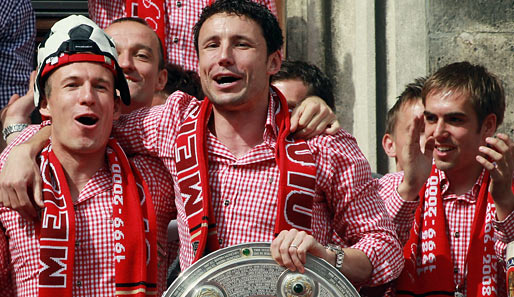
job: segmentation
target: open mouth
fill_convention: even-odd
[[[232,83],[241,79],[233,76],[219,76],[215,78],[215,80],[218,84],[222,85],[223,84],[227,84]]]
[[[97,123],[98,120],[99,119],[93,116],[79,116],[81,117],[77,117],[76,120],[77,121],[82,124],[87,126],[91,126]]]

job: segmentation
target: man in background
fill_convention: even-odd
[[[423,114],[424,109],[421,97],[422,89],[426,78],[418,78],[413,82],[408,84],[395,103],[388,112],[386,118],[386,128],[385,133],[382,139],[382,146],[387,155],[391,158],[394,158],[396,165],[396,171],[401,171],[405,162],[408,162],[402,158],[401,150],[404,149],[407,141],[408,133],[408,126],[414,118],[419,117]],[[420,135],[420,147],[424,147],[423,143],[424,139],[423,135]]]

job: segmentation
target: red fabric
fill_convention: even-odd
[[[138,17],[145,20],[152,29],[154,30],[161,41],[163,48],[162,47],[163,53],[166,53],[166,27],[165,16],[166,18],[165,9],[165,0],[126,0],[126,4],[125,9],[127,16],[134,17]]]
[[[116,295],[131,296],[139,296],[154,295],[156,291],[157,252],[156,247],[156,218],[148,188],[135,168],[130,165],[127,158],[115,140],[111,138],[108,143],[107,154],[112,174],[114,199],[113,217],[115,245]],[[71,196],[64,172],[50,145],[40,153],[40,165],[43,178],[43,197],[45,205],[45,210],[39,227],[40,233],[40,261],[42,266],[40,270],[39,281],[39,296],[73,296],[72,291],[73,283],[75,235],[75,213]],[[140,194],[138,187],[142,190]]]
[[[206,143],[207,127],[212,109],[212,104],[206,97],[200,107],[192,111],[180,127],[175,149],[177,153],[176,162],[179,185],[184,198],[184,203],[191,235],[195,261],[202,257],[205,251],[209,252],[219,249],[219,242],[211,203],[210,190],[208,179],[208,171]],[[314,160],[307,144],[302,140],[295,140],[286,138],[290,133],[289,113],[286,100],[282,95],[277,95],[276,99],[281,103],[276,115],[276,119],[279,130],[276,158],[280,173],[277,213],[274,232],[276,236],[282,230],[287,230],[294,228],[312,233],[311,223],[316,174],[316,169]]]
[[[397,277],[403,265],[403,259],[393,225],[377,192],[377,182],[371,178],[369,164],[357,145],[355,138],[342,129],[335,136],[323,135],[306,140],[316,162],[316,187],[312,221],[313,235],[322,245],[331,242],[363,251],[369,258],[374,268],[370,284],[377,285]],[[263,131],[263,141],[238,159],[209,131],[206,136],[210,193],[220,246],[225,247],[242,243],[273,240],[277,209],[278,185],[280,174],[275,158],[278,133],[275,117],[278,104],[270,94],[267,116]],[[183,201],[183,194],[178,186],[175,143],[181,126],[185,118],[200,106],[201,102],[182,92],[175,92],[164,104],[123,116],[115,125],[114,134],[126,152],[159,156],[174,177],[181,246],[180,261],[182,270],[190,266],[194,257],[192,242]]]
[[[106,163],[91,178],[80,192],[78,200],[74,202],[76,239],[73,296],[80,297],[111,297],[115,295],[115,268],[114,251],[115,245],[113,216],[113,189],[111,173]],[[17,212],[0,206],[0,263],[0,296],[5,296],[33,297],[38,295],[38,275],[40,255],[39,242],[35,235],[35,225],[33,220],[22,218]],[[168,171],[158,159],[146,156],[133,156],[129,158],[141,173],[149,188],[156,214],[159,263],[167,263],[169,256],[163,248],[167,243],[167,227],[169,222],[176,217],[176,210],[174,202],[173,183],[170,183],[171,177]],[[12,147],[26,140],[39,130],[40,125],[31,125],[22,132],[0,155],[0,167],[2,166]],[[156,296],[160,296],[166,288],[166,265],[158,265],[157,269],[158,279],[158,291]]]
[[[168,62],[182,66],[188,70],[198,71],[198,62],[193,43],[193,34],[192,30],[203,8],[209,4],[212,0],[179,1],[173,0],[164,0],[166,19],[166,30],[163,44],[167,50],[167,54]],[[126,0],[88,0],[89,15],[101,28],[105,28],[111,24],[113,20],[130,15],[126,8]],[[275,0],[255,0],[255,2],[260,3],[267,6],[274,15],[277,15]]]
[[[416,211],[415,218],[410,237],[404,247],[405,267],[397,282],[397,296],[447,296],[453,294],[457,285],[464,286],[454,282],[453,264],[448,236],[441,191],[441,183],[438,171],[434,164],[430,177],[420,192],[420,196],[424,198]],[[467,275],[466,284],[468,296],[496,296],[496,267],[497,261],[494,251],[492,220],[495,210],[492,198],[488,193],[489,177],[487,172],[481,184],[477,200],[477,205],[471,230],[472,236],[467,255]],[[463,293],[462,289],[458,291]]]
[[[113,73],[114,77],[117,77],[117,74],[115,66],[115,61],[105,56],[101,55],[94,54],[88,53],[79,53],[71,54],[63,53],[57,57],[48,59],[46,64],[43,70],[40,74],[41,78],[45,77],[48,73],[57,68],[73,62],[95,62],[99,63]]]
[[[43,181],[43,196],[45,208],[41,221],[38,227],[40,246],[40,261],[41,267],[39,273],[39,296],[46,297],[59,296],[68,297],[72,296],[74,257],[75,231],[75,219],[72,199],[64,172],[59,161],[52,151],[49,145],[41,153],[41,169]]]

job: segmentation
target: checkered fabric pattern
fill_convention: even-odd
[[[198,62],[193,42],[193,27],[197,21],[202,9],[209,4],[213,0],[183,0],[179,1],[173,0],[166,0],[165,5],[167,16],[166,24],[167,36],[165,43],[168,53],[168,62],[180,65],[189,70],[198,71]],[[109,26],[113,20],[126,16],[125,7],[125,1],[121,0],[89,0],[89,12],[90,18],[98,24],[102,28]],[[276,9],[275,0],[254,0],[256,2],[267,6],[274,15],[277,14]]]
[[[469,244],[471,236],[471,228],[476,207],[476,199],[485,173],[485,169],[477,180],[474,186],[467,193],[460,195],[448,193],[449,181],[446,177],[443,171],[440,171],[440,177],[442,188],[443,205],[448,227],[447,231],[450,238],[450,247],[454,264],[455,278],[456,283],[462,284],[466,274],[465,263]],[[418,205],[418,201],[410,202],[404,201],[398,193],[396,189],[403,180],[403,172],[388,174],[380,179],[380,195],[384,199],[387,209],[391,215],[398,231],[398,236],[403,245],[407,241],[412,224],[414,220],[414,213]],[[498,289],[500,293],[498,296],[506,296],[505,289],[505,260],[506,244],[514,239],[514,214],[512,213],[503,221],[492,220],[495,231],[495,251],[498,258],[498,273],[497,278]]]
[[[396,237],[393,225],[378,194],[376,181],[372,179],[369,164],[357,146],[355,139],[345,131],[341,131],[334,136],[325,135],[316,137],[307,142],[314,156],[317,166],[316,192],[313,208],[313,234],[320,243],[325,244],[330,241],[362,250],[369,258],[374,267],[372,283],[377,284],[389,281],[397,277],[403,264],[399,241]],[[278,129],[274,120],[275,102],[271,99],[262,143],[238,159],[212,134],[207,135],[208,167],[211,196],[221,248],[241,243],[260,241],[272,241],[277,208],[277,200],[279,173],[275,158],[276,140]],[[124,115],[113,130],[116,137],[128,152],[147,154],[160,157],[170,170],[175,181],[177,177],[174,159],[174,145],[180,124],[191,109],[199,106],[199,101],[182,92],[176,92],[168,99],[166,104],[149,109],[143,109],[129,115]],[[175,182],[175,189],[181,245],[180,261],[183,270],[192,263],[193,255],[186,217],[180,191]]]
[[[115,272],[112,209],[113,198],[112,193],[112,177],[106,165],[92,177],[81,191],[78,200],[74,203],[76,226],[76,235],[73,296],[114,296],[115,290]],[[35,227],[32,221],[21,218],[17,212],[6,208],[0,208],[0,296],[38,296],[39,242],[35,233]],[[176,217],[176,211],[173,199],[173,188],[169,182],[171,178],[167,170],[158,159],[146,156],[138,156],[131,158],[147,183],[152,196],[157,218],[158,260],[158,296],[163,293],[166,288],[166,276],[168,259],[167,250],[167,226],[170,220]],[[40,126],[30,126],[3,152],[0,158],[0,162],[3,166],[8,153],[14,144],[25,141],[38,130]]]
[[[35,46],[35,15],[30,0],[2,0],[0,12],[0,108],[3,108],[8,102],[11,96],[16,93],[22,96],[27,92],[29,81],[29,77],[32,70],[34,48]]]

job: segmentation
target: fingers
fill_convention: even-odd
[[[302,114],[305,107],[304,105],[300,105],[293,109],[290,120],[290,132],[293,133],[298,129],[298,124],[301,114]]]
[[[341,126],[337,118],[338,117],[334,117],[334,119],[327,127],[324,132],[327,134],[332,135],[336,134],[341,128]]]
[[[41,208],[44,208],[44,205],[42,193],[42,179],[40,175],[41,174],[35,174],[34,178],[34,182],[32,187],[33,189],[33,196],[35,204]],[[36,172],[39,173],[39,170]],[[37,165],[36,168],[37,170]]]
[[[487,146],[480,146],[479,150],[483,155],[479,155],[475,158],[482,166],[488,170],[493,178],[498,178],[504,175],[508,178],[512,175],[512,171],[514,170],[513,157],[514,145],[507,135],[500,133],[493,137],[486,138]]]
[[[288,231],[282,231],[272,243],[271,246],[271,253],[273,258],[278,264],[287,268],[292,271],[298,270],[298,272],[303,273],[305,272],[305,265],[307,257],[307,253],[315,241],[312,236],[303,231],[299,231],[295,229],[292,229]]]
[[[8,102],[8,105],[13,103],[15,101],[21,97],[17,94],[13,94],[10,98]]]

